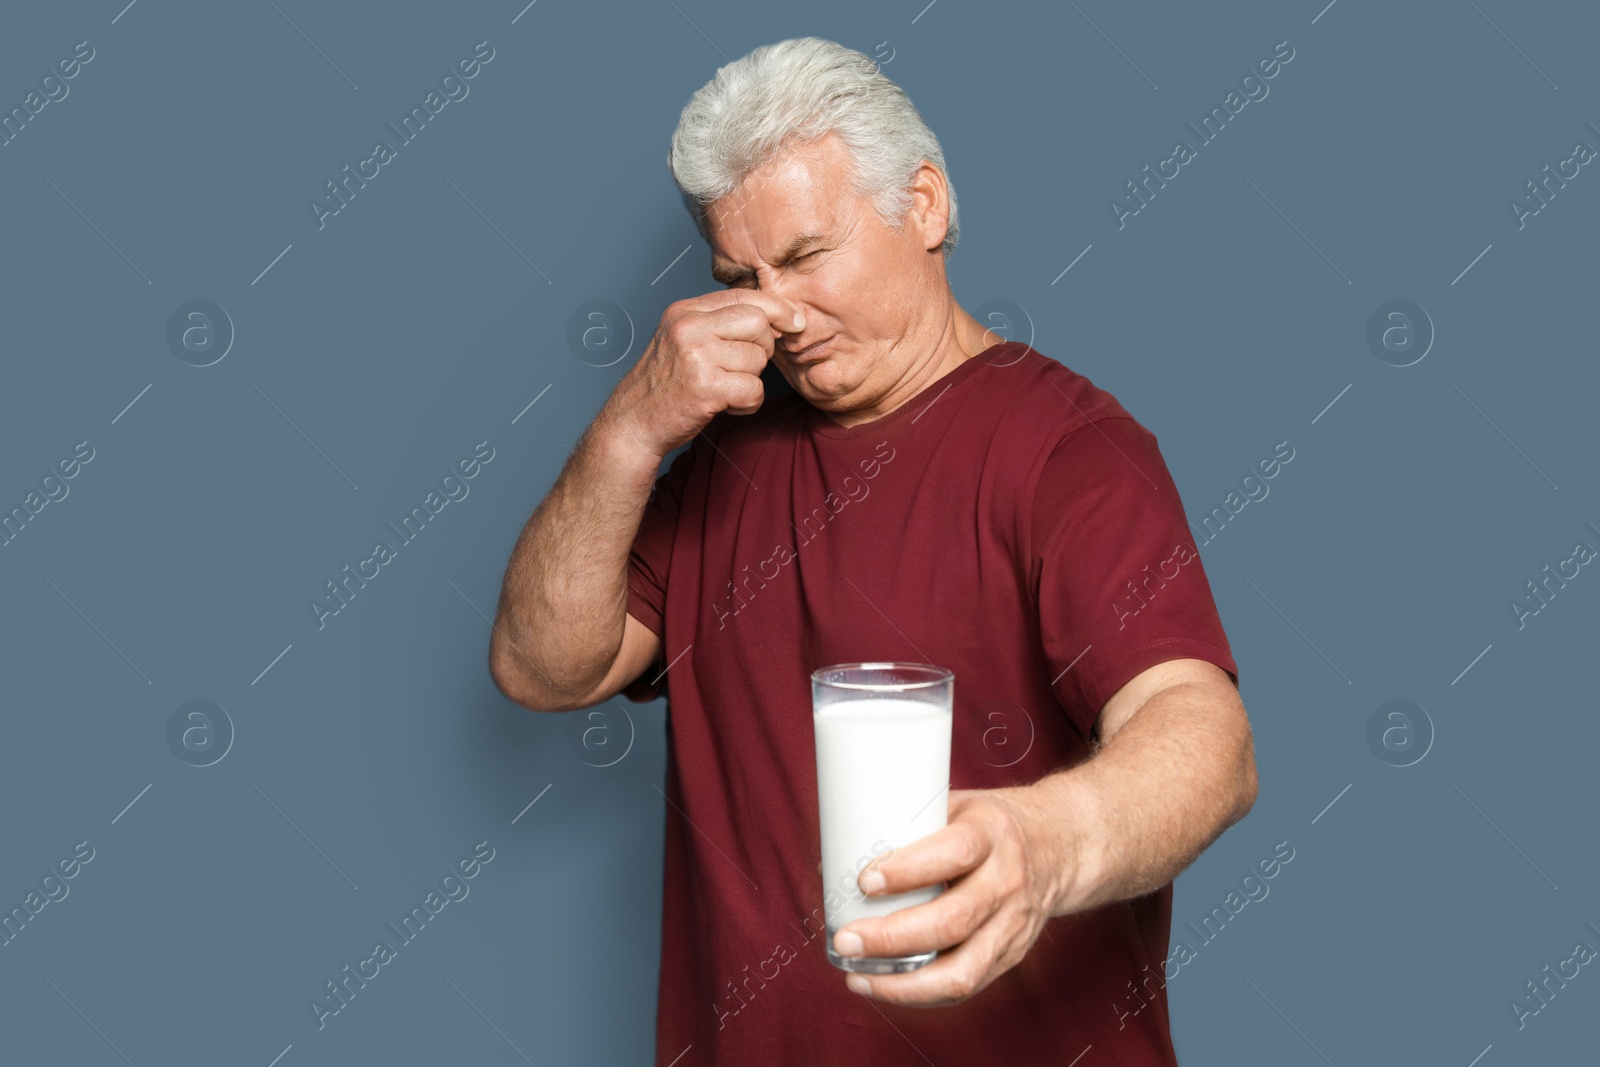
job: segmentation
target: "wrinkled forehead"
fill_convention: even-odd
[[[842,204],[855,198],[849,183],[850,163],[847,149],[832,134],[823,138],[787,147],[746,174],[737,188],[707,206],[705,210],[708,231],[731,235],[736,229],[763,230],[776,223],[795,231],[781,236],[783,241],[802,231],[813,231],[834,221]]]

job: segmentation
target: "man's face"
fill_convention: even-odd
[[[758,288],[793,300],[805,310],[806,326],[799,336],[774,333],[777,345],[773,360],[790,385],[812,404],[829,411],[846,411],[872,403],[894,386],[922,354],[908,349],[935,337],[942,325],[931,320],[943,311],[939,296],[945,285],[941,255],[934,251],[943,237],[942,216],[934,238],[921,210],[926,197],[914,194],[911,213],[898,232],[881,220],[869,201],[849,189],[850,150],[833,135],[791,149],[749,174],[739,188],[706,208],[713,258],[713,276],[733,288]],[[801,351],[823,341],[814,352]],[[913,345],[901,345],[910,333]]]

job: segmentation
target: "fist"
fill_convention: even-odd
[[[652,338],[636,365],[623,377],[610,401],[615,416],[626,422],[636,439],[661,457],[692,439],[717,413],[752,414],[760,408],[765,395],[759,375],[773,354],[777,336],[803,331],[806,317],[798,304],[775,294],[743,288],[721,290],[675,302],[666,308]]]

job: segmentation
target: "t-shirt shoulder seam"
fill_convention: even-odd
[[[1055,396],[1068,404],[1074,414],[1087,419],[1084,425],[1107,418],[1122,417],[1134,418],[1115,395],[1093,381],[1090,377],[1058,360],[1039,352],[1035,349],[1029,349],[1037,355],[1038,376]],[[1112,407],[1096,414],[1086,415],[1069,396],[1059,389],[1057,379],[1063,384],[1080,386],[1102,399],[1103,403]]]
[[[1135,428],[1148,431],[1138,419],[1124,409],[1120,411],[1108,411],[1092,416],[1083,417],[1082,421],[1063,432],[1052,448],[1052,453],[1070,438],[1101,423],[1119,421],[1124,421],[1134,424]]]

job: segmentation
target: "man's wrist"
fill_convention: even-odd
[[[1101,904],[1101,891],[1109,870],[1109,853],[1094,793],[1083,775],[1074,770],[1052,774],[1030,786],[1034,824],[1030,836],[1045,859],[1046,879],[1045,907],[1052,917],[1075,913]]]
[[[616,464],[638,478],[653,482],[665,454],[650,446],[635,426],[625,415],[608,408],[603,408],[590,427],[593,442],[609,464]]]

